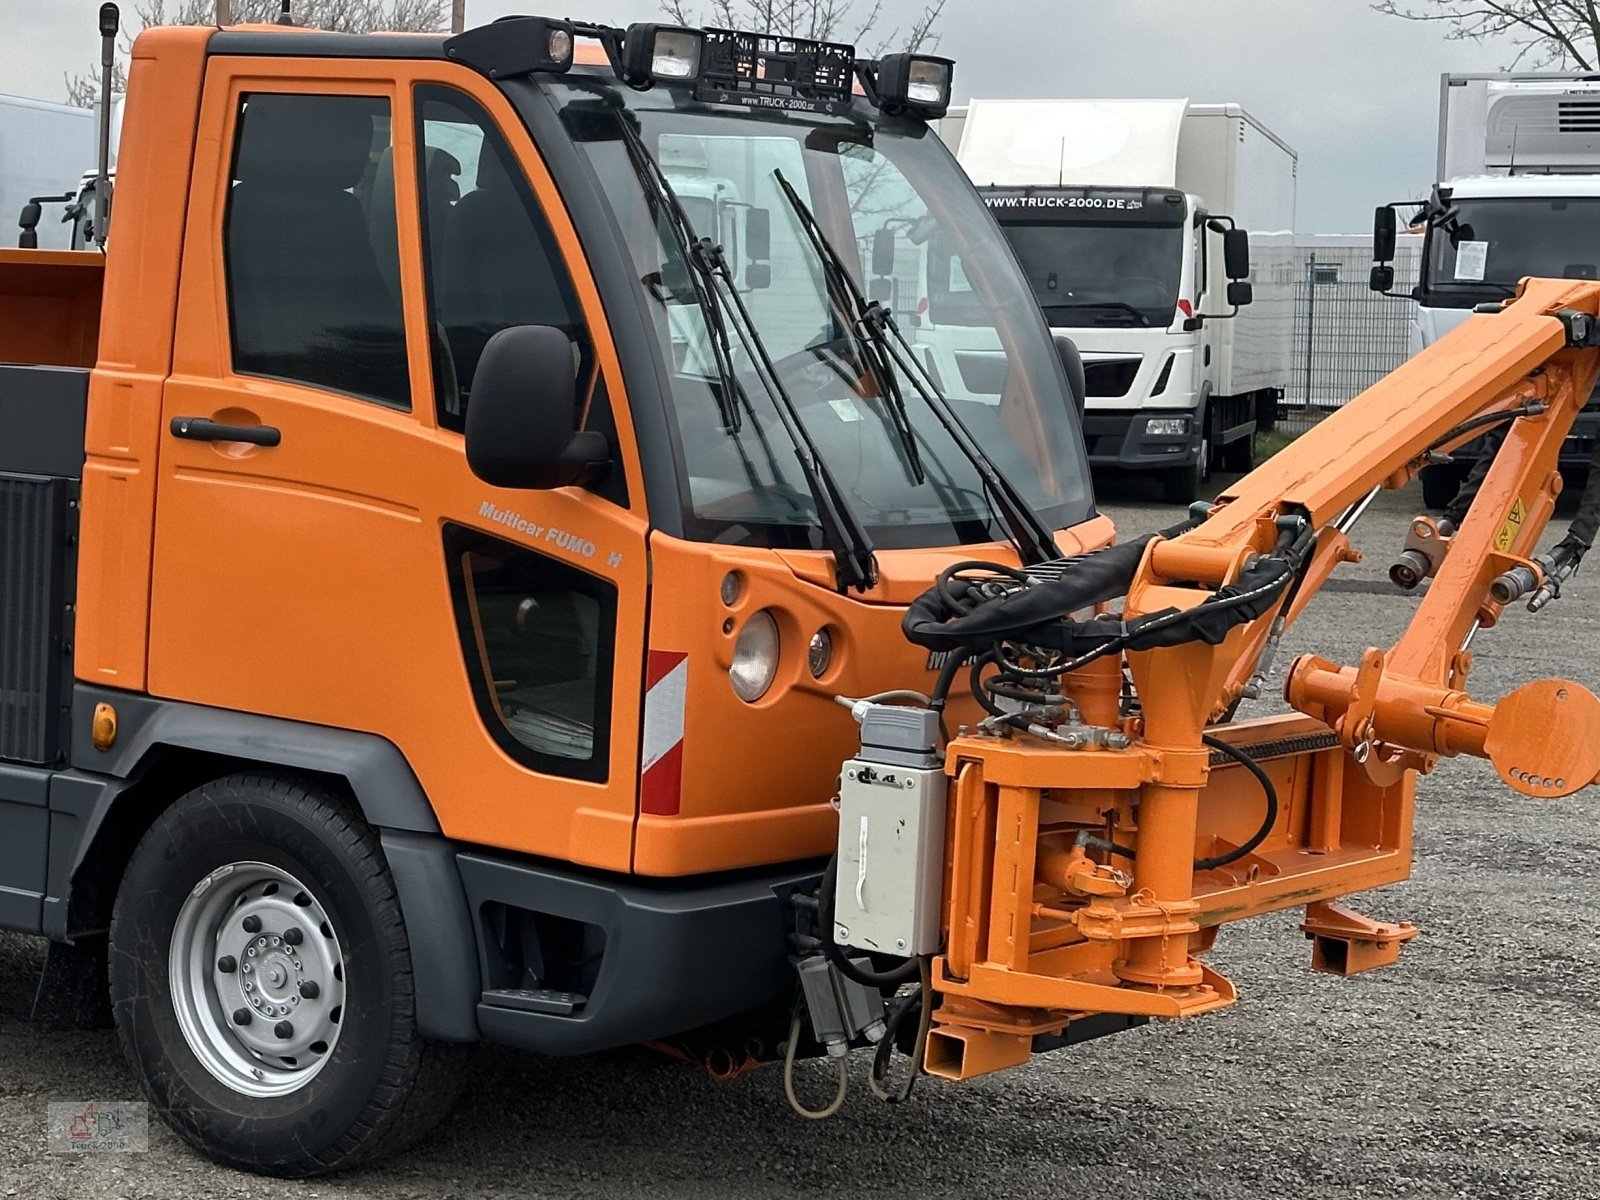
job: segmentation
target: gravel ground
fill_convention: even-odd
[[[760,1071],[726,1086],[643,1051],[561,1062],[501,1051],[483,1056],[468,1100],[433,1140],[404,1157],[354,1175],[302,1184],[269,1183],[271,1195],[384,1198],[600,1196],[773,1197],[894,1190],[915,1196],[1091,1193],[1103,1197],[1418,1197],[1600,1196],[1600,1035],[1595,1017],[1600,891],[1589,879],[1600,836],[1600,791],[1542,804],[1509,793],[1482,762],[1448,762],[1422,784],[1413,881],[1363,899],[1373,915],[1414,920],[1423,931],[1395,967],[1347,980],[1314,974],[1293,913],[1225,929],[1212,959],[1241,989],[1237,1007],[1184,1024],[1153,1026],[1036,1059],[1025,1068],[960,1086],[927,1081],[906,1107],[892,1110],[871,1099],[859,1070],[846,1110],[833,1122],[805,1123],[788,1112],[774,1071]],[[46,1034],[27,1022],[41,944],[0,934],[0,1197],[258,1197],[265,1181],[214,1167],[153,1125],[147,1154],[57,1157],[45,1149],[45,1104],[65,1100],[136,1098],[113,1034]],[[1381,582],[1416,498],[1385,496],[1356,531],[1369,562],[1346,569],[1306,616],[1286,653],[1308,650],[1350,663],[1367,644],[1389,644],[1416,604]],[[1479,638],[1473,692],[1494,698],[1537,674],[1567,675],[1600,686],[1600,582],[1590,574],[1538,622],[1518,609],[1503,629]],[[1168,522],[1173,514],[1131,483],[1102,496],[1125,534]]]

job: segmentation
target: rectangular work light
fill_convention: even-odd
[[[953,61],[947,58],[919,54],[900,53],[885,56],[879,60],[876,85],[880,103],[887,108],[903,109],[927,118],[943,117],[950,105]]]
[[[634,23],[627,28],[623,41],[622,64],[625,77],[634,83],[655,82],[670,84],[693,83],[701,75],[704,40],[704,32],[683,27],[650,23]]]
[[[574,27],[569,21],[535,16],[511,16],[466,31],[448,40],[445,45],[447,55],[497,79],[513,78],[539,72],[564,73],[572,66],[574,51]]]

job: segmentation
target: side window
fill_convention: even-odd
[[[405,408],[411,403],[401,300],[389,103],[376,97],[252,93],[242,99],[224,227],[224,249],[234,371],[307,383]]]
[[[562,329],[574,342],[574,369],[579,375],[579,396],[586,395],[594,358],[576,294],[553,233],[537,205],[520,166],[488,113],[466,95],[441,86],[417,88],[424,251],[431,320],[439,424],[449,429],[462,430],[474,374],[486,342],[499,330],[515,325],[549,325]]]
[[[445,528],[445,545],[452,596],[467,667],[482,716],[496,742],[515,760],[541,772],[603,782],[608,768],[612,665],[617,604],[615,588],[604,580],[527,549],[456,525]]]

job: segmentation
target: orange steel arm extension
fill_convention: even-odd
[[[1317,967],[1350,973],[1393,960],[1415,929],[1369,920],[1335,905],[1340,896],[1407,877],[1415,777],[1447,754],[1486,756],[1509,785],[1531,796],[1564,796],[1600,777],[1600,700],[1575,682],[1533,682],[1494,705],[1466,695],[1470,634],[1500,619],[1489,584],[1514,565],[1538,569],[1531,557],[1560,492],[1557,451],[1600,374],[1600,351],[1577,344],[1600,312],[1600,283],[1528,280],[1500,313],[1472,316],[1462,327],[1362,394],[1223,495],[1204,522],[1179,536],[1150,542],[1127,596],[1127,617],[1195,607],[1278,542],[1280,518],[1302,516],[1318,534],[1300,585],[1214,646],[1197,641],[1125,654],[1141,710],[1122,714],[1116,699],[1122,663],[1114,655],[1061,678],[1089,722],[1129,734],[1129,747],[1076,750],[1030,736],[961,736],[948,749],[951,792],[945,902],[948,940],[932,971],[939,1004],[925,1057],[929,1072],[959,1078],[1014,1064],[1083,1021],[1191,1015],[1231,1003],[1233,986],[1197,959],[1226,921],[1304,904]],[[1379,488],[1403,487],[1435,450],[1451,450],[1481,433],[1473,418],[1515,411],[1503,447],[1406,632],[1389,651],[1368,650],[1355,667],[1304,657],[1289,669],[1285,695],[1300,713],[1224,726],[1207,724],[1246,688],[1263,650],[1352,551],[1337,522]],[[1279,803],[1262,827],[1262,786],[1207,735],[1243,752],[1269,777]]]

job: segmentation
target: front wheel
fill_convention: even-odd
[[[344,1169],[398,1150],[430,1127],[449,1106],[464,1079],[465,1048],[428,1042],[416,1030],[412,962],[398,899],[377,837],[344,797],[314,781],[246,773],[207,783],[171,805],[136,847],[118,892],[111,932],[111,993],[120,1039],[152,1105],[180,1135],[204,1152],[234,1167],[283,1176],[303,1176]]]

